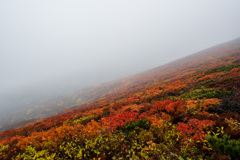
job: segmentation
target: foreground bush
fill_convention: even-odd
[[[234,140],[230,140],[230,136],[229,136],[225,134],[223,137],[224,138],[219,138],[216,136],[208,136],[207,139],[208,142],[212,148],[215,152],[224,155],[228,155],[233,159],[239,159],[240,157],[240,141]]]

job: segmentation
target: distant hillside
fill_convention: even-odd
[[[227,56],[230,55],[236,57],[239,55],[240,47],[240,38],[235,40],[221,44],[191,55],[172,62],[158,67],[153,69],[130,77],[122,80],[118,80],[82,89],[74,93],[67,96],[62,96],[31,107],[31,109],[17,109],[5,116],[0,119],[0,132],[4,131],[4,130],[16,128],[28,124],[29,122],[33,122],[37,119],[46,117],[55,114],[57,114],[67,109],[74,108],[81,105],[98,100],[110,95],[117,93],[116,97],[121,98],[123,95],[119,97],[118,94],[125,91],[126,87],[131,88],[131,92],[139,91],[142,89],[151,88],[154,83],[157,83],[173,77],[182,77],[187,76],[181,72],[198,72],[222,64],[217,62],[222,61],[223,56]],[[209,62],[214,64],[210,65],[204,65]],[[211,60],[215,60],[214,62]]]
[[[48,102],[41,107],[41,114],[49,117],[36,120],[26,120],[26,126],[0,133],[0,159],[35,159],[39,158],[50,159],[154,159],[239,159],[240,155],[240,45],[240,38],[232,41],[213,47],[139,74],[124,79],[102,84],[87,88],[66,97],[61,97]],[[24,125],[24,123],[15,124],[15,126],[4,126],[2,129]],[[37,115],[40,108],[36,108]],[[52,116],[49,114],[60,113]]]

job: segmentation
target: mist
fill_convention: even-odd
[[[179,1],[177,0],[167,1],[152,0],[148,1],[142,0],[122,1],[103,0],[81,1],[73,0],[69,1],[57,0],[43,0],[39,1],[21,0],[0,1],[0,116],[14,109],[15,110],[25,105],[26,101],[30,99],[32,104],[41,103],[55,97],[65,95],[86,87],[93,85],[127,77],[150,69],[221,43],[229,41],[240,37],[240,0],[207,0],[195,1],[185,0]]]

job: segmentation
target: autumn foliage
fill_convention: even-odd
[[[71,109],[66,110],[60,114],[39,120],[20,128],[5,131],[0,134],[0,159],[103,159],[219,159],[225,159],[236,158],[237,153],[227,152],[219,147],[214,149],[213,145],[219,141],[223,147],[233,143],[239,146],[240,130],[240,107],[239,103],[240,97],[240,71],[239,67],[240,51],[240,47],[231,50],[227,49],[223,52],[214,51],[210,54],[201,53],[203,56],[195,55],[197,58],[183,59],[178,61],[178,65],[172,64],[155,69],[141,75],[136,75],[121,81],[108,83],[114,87],[99,95],[98,89],[103,90],[106,85],[102,86],[93,87],[88,96],[99,97],[98,99]],[[85,99],[74,98],[80,103]],[[231,151],[236,149],[233,146]],[[220,140],[224,139],[224,143]]]

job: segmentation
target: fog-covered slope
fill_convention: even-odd
[[[0,135],[0,159],[32,159],[36,158],[53,159],[123,159],[127,158],[138,159],[184,159],[188,158],[209,159],[238,159],[240,155],[239,149],[240,127],[240,80],[240,38],[233,41],[219,45],[192,55],[128,78],[94,86],[79,91],[66,97],[62,97],[48,102],[42,109],[44,114],[48,110],[48,115],[54,112],[59,112],[65,108],[70,108],[59,114],[35,121],[23,127],[16,129],[4,131]],[[49,108],[56,104],[60,109],[55,107]]]

